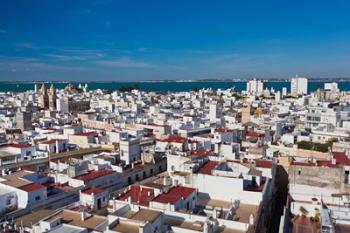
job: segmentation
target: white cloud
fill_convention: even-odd
[[[17,57],[8,57],[0,56],[0,70],[5,71],[17,72],[22,71],[38,71],[42,72],[43,71],[66,71],[81,70],[81,67],[74,66],[74,67],[70,66],[66,66],[54,64],[47,63],[35,58]]]
[[[156,65],[140,61],[136,61],[131,59],[128,57],[120,57],[122,58],[107,60],[99,60],[95,62],[97,64],[110,67],[131,68],[152,68],[156,67]]]

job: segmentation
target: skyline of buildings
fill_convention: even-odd
[[[39,1],[2,0],[0,4],[0,232],[9,233],[350,233],[350,32],[349,1],[326,2],[320,1],[241,1],[223,0],[218,3],[206,0],[192,1],[79,0]]]
[[[300,232],[300,228],[315,232],[346,232],[350,229],[349,206],[350,178],[350,92],[339,90],[337,83],[326,83],[314,92],[305,93],[309,80],[297,77],[285,84],[295,86],[288,91],[286,87],[277,91],[264,85],[263,81],[254,79],[247,82],[246,89],[241,91],[233,89],[203,89],[175,92],[150,92],[134,89],[123,91],[89,90],[88,86],[67,84],[64,88],[57,88],[52,83],[48,91],[45,84],[34,84],[33,90],[22,92],[1,92],[0,98],[0,230],[7,232],[85,232],[94,231],[106,233],[122,232],[149,233],[155,232],[228,233]]]

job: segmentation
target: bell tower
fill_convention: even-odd
[[[39,101],[40,107],[43,109],[47,109],[49,106],[49,100],[46,87],[44,83],[43,82],[41,89],[41,95]]]

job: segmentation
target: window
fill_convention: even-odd
[[[298,175],[301,175],[301,169],[298,170]]]
[[[349,176],[350,172],[349,171],[345,171],[345,174],[344,179],[345,177],[344,181],[345,183],[349,183]]]
[[[35,199],[37,201],[41,199],[40,196],[36,196]]]
[[[103,202],[105,202],[106,198],[104,196],[103,198]]]

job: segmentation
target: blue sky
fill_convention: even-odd
[[[350,1],[295,0],[291,1],[271,0],[224,0],[220,1],[192,0],[93,0],[38,0],[32,1],[20,0],[2,0],[0,4],[0,80],[73,80],[86,81],[106,80],[121,81],[175,79],[226,78],[270,78],[289,77],[297,74],[310,77],[350,77]]]

